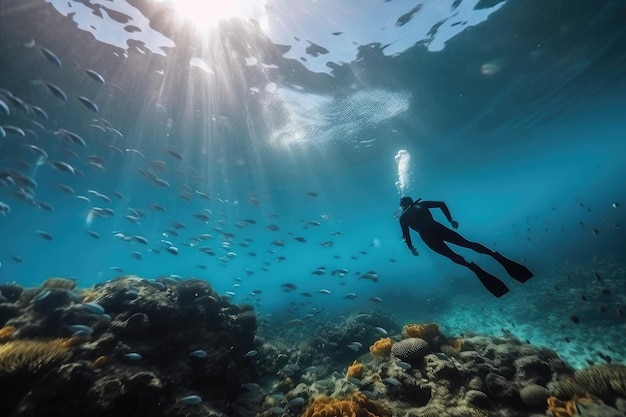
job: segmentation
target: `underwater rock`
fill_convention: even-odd
[[[467,404],[474,407],[481,408],[486,408],[489,404],[489,397],[483,392],[479,390],[468,390],[465,394],[464,398]]]
[[[40,293],[40,296],[46,294],[46,295],[40,298],[36,297],[34,303],[33,310],[38,313],[45,315],[52,313],[55,309],[61,308],[69,304],[71,300],[69,295],[67,291],[63,289],[51,289],[44,292]]]
[[[6,298],[6,302],[13,303],[17,302],[21,295],[24,289],[23,287],[17,284],[13,283],[5,283],[0,285],[0,293]]]
[[[514,361],[514,364],[516,372],[516,380],[522,385],[534,384],[543,385],[547,384],[552,379],[552,372],[550,366],[536,355],[532,355],[528,356],[525,356]]]
[[[489,392],[490,396],[497,399],[507,401],[513,400],[518,398],[518,394],[517,390],[512,383],[508,381],[505,377],[494,373],[489,373],[485,378],[485,383]]]
[[[141,312],[132,314],[129,318],[122,322],[123,332],[127,332],[133,334],[137,334],[145,332],[150,329],[150,320],[147,314]]]
[[[545,408],[546,404],[546,401],[550,395],[548,389],[540,385],[535,384],[531,384],[524,387],[520,390],[520,396],[522,403],[528,406],[533,407],[541,407]]]

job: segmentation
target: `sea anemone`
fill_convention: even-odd
[[[361,378],[364,370],[364,368],[363,364],[356,361],[356,360],[347,368],[346,378]]]

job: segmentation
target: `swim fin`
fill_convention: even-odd
[[[469,264],[469,268],[474,272],[481,282],[484,287],[495,296],[499,298],[510,290],[503,281],[485,271],[473,262]]]
[[[514,279],[522,283],[527,281],[534,276],[530,270],[524,266],[505,257],[498,252],[494,252],[493,256],[506,270],[509,275]]]

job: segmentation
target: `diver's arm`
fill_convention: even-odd
[[[458,222],[452,219],[451,213],[450,212],[447,206],[444,202],[438,201],[430,201],[426,202],[420,202],[420,206],[421,204],[427,208],[439,208],[444,214],[446,218],[452,226],[454,229],[458,228]]]
[[[403,238],[408,247],[411,251],[414,256],[418,256],[419,254],[415,248],[413,247],[409,227],[403,219],[401,217],[400,221],[402,232]]]

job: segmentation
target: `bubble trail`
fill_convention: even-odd
[[[409,152],[405,150],[399,150],[395,158],[397,164],[398,176],[398,180],[395,184],[397,189],[401,196],[405,196],[406,193],[410,186],[411,181],[410,164],[411,157]]]

